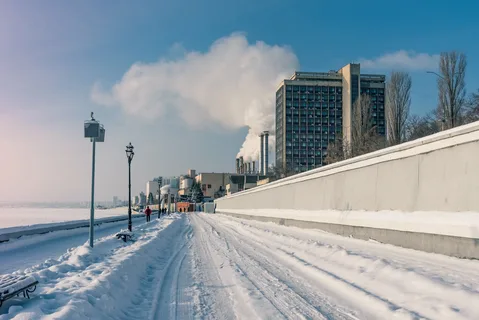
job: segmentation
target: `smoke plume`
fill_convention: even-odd
[[[249,44],[244,34],[236,33],[213,42],[207,52],[186,52],[178,59],[162,59],[153,63],[135,63],[111,89],[104,91],[98,83],[93,86],[91,93],[92,101],[102,105],[121,107],[126,113],[142,117],[154,118],[163,116],[166,110],[175,109],[183,120],[192,128],[201,129],[214,123],[228,129],[233,130],[244,127],[250,128],[238,155],[242,155],[248,161],[257,159],[259,151],[259,134],[266,129],[271,132],[270,146],[274,146],[275,93],[280,81],[290,76],[298,67],[298,59],[289,48],[259,42]]]

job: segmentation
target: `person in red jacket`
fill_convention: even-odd
[[[149,222],[150,222],[150,220],[151,212],[152,212],[150,208],[149,207],[148,205],[145,211],[146,217],[146,221]]]

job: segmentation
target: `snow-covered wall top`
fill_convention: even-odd
[[[419,211],[472,211],[479,212],[479,121],[413,141],[340,162],[277,181],[216,200],[218,212],[222,209],[285,209],[308,210],[364,210],[369,211],[396,210],[408,212]]]

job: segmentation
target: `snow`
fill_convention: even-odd
[[[36,280],[34,277],[25,275],[21,276],[9,275],[0,275],[0,298],[7,295],[17,291],[28,287],[36,282]]]
[[[287,227],[271,223],[240,219],[218,214],[177,214],[134,226],[135,241],[125,243],[114,236],[121,228],[97,238],[93,250],[85,244],[71,248],[59,256],[15,272],[16,275],[34,276],[40,283],[31,300],[16,298],[7,301],[0,311],[0,320],[9,319],[346,319],[479,319],[479,272],[479,261],[464,260],[329,234],[318,230]],[[39,249],[49,251],[49,246],[41,243]],[[50,238],[54,242],[64,238]],[[8,256],[13,258],[15,249]]]
[[[23,229],[28,226],[37,225],[47,226],[54,223],[70,221],[87,220],[90,216],[90,209],[84,208],[16,208],[0,207],[0,233],[6,232],[4,229],[8,228],[9,232]],[[115,208],[113,209],[95,210],[95,218],[103,218],[123,215],[127,215],[127,208]],[[18,229],[14,229],[11,227],[18,227]]]
[[[386,229],[404,231],[415,232],[472,238],[479,238],[479,212],[438,212],[430,211],[424,212],[378,211],[348,211],[320,210],[322,211],[275,209],[218,209],[217,212],[241,214],[259,216],[325,223]]]
[[[79,228],[75,229],[57,231],[44,234],[23,236],[18,239],[10,239],[8,242],[0,243],[0,274],[10,273],[18,270],[22,270],[30,266],[38,264],[48,260],[57,258],[70,249],[84,244],[89,238],[89,228]],[[95,226],[95,239],[110,235],[119,231],[127,225],[127,221],[120,221]],[[144,223],[144,219],[133,219],[133,227],[140,223]]]

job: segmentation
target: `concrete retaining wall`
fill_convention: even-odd
[[[446,131],[421,139],[313,170],[216,200],[217,210],[220,214],[224,208],[230,213],[237,209],[288,209],[314,211],[335,210],[343,211],[358,210],[372,211],[393,210],[408,212],[423,211],[458,212],[466,211],[479,212],[479,122]],[[421,245],[422,250],[428,246],[434,249],[439,242],[439,246],[446,246],[453,240],[445,239],[440,241],[436,237],[429,238],[433,243]],[[405,237],[411,236],[404,234],[402,244],[407,247],[415,247]],[[392,243],[395,236],[391,233],[380,242]],[[352,235],[359,238],[360,231],[355,229]],[[476,246],[477,251],[477,241],[469,241],[469,246]],[[414,243],[426,240],[415,239]]]
[[[427,233],[405,231],[377,228],[326,223],[266,216],[242,214],[223,212],[224,214],[243,219],[254,220],[265,222],[273,222],[281,225],[297,227],[307,229],[318,229],[347,237],[351,236],[358,239],[369,240],[374,240],[379,242],[427,252],[443,254],[460,258],[479,259],[479,239],[446,235]]]

